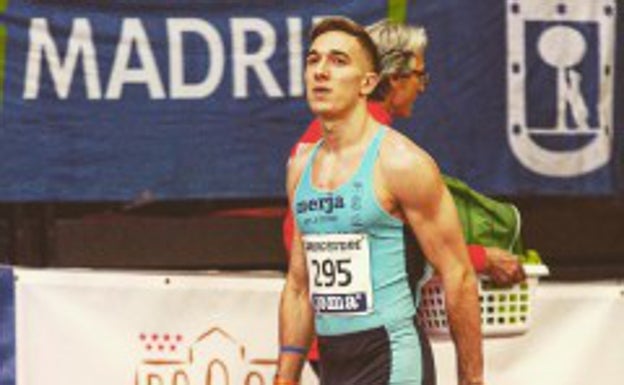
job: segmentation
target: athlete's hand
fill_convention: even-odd
[[[490,277],[495,284],[501,286],[509,286],[523,281],[527,278],[519,259],[508,251],[495,247],[485,247],[486,255],[485,274]]]

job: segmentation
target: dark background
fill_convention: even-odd
[[[131,269],[285,269],[285,256],[281,241],[281,223],[286,203],[279,199],[260,199],[251,201],[230,200],[212,201],[179,201],[140,203],[0,203],[0,263],[37,267],[87,267]],[[522,232],[525,246],[538,250],[551,270],[550,280],[586,280],[624,278],[624,197],[514,197],[506,199],[516,204],[522,213],[523,223]]]

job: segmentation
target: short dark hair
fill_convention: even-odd
[[[380,64],[378,52],[375,44],[365,28],[352,20],[345,17],[332,16],[326,18],[314,25],[310,33],[310,45],[321,35],[333,31],[340,31],[354,37],[365,51],[365,55],[369,60],[375,72],[378,73],[380,69]]]

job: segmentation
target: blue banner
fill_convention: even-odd
[[[0,385],[15,385],[15,315],[14,282],[12,269],[0,266]]]
[[[459,177],[482,192],[498,194],[607,194],[621,191],[622,140],[624,91],[622,53],[623,25],[614,0],[590,2],[579,0],[556,1],[530,0],[509,0],[460,4],[444,1],[415,8],[415,19],[426,25],[431,39],[428,51],[428,67],[432,73],[431,87],[416,104],[412,121],[403,123],[417,125],[410,135],[431,152],[447,173]]]
[[[416,104],[413,118],[394,123],[437,158],[444,171],[485,192],[499,194],[614,194],[620,189],[622,111],[624,81],[615,81],[622,73],[622,26],[615,0],[502,1],[462,2],[443,0],[434,2],[408,1],[401,5],[389,0],[313,1],[295,0],[129,1],[0,1],[0,80],[3,84],[0,117],[0,201],[48,201],[284,197],[284,169],[288,151],[312,118],[305,102],[302,75],[307,32],[315,18],[333,14],[346,15],[366,25],[393,13],[426,27],[430,37],[427,66],[433,77],[430,87]]]

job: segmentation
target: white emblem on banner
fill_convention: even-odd
[[[508,119],[507,128],[510,145],[514,155],[525,167],[538,174],[556,177],[571,177],[586,174],[606,165],[611,160],[613,135],[613,105],[616,4],[614,0],[509,0],[507,4],[507,32],[508,36],[507,71]]]

